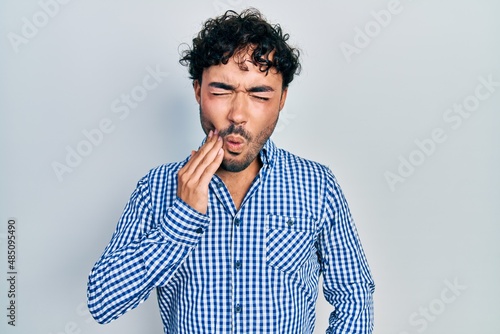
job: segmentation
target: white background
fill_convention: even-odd
[[[108,242],[124,206],[140,177],[159,164],[183,159],[203,139],[196,106],[186,68],[178,64],[180,42],[190,43],[205,19],[222,13],[226,9],[259,8],[271,22],[279,22],[303,53],[303,72],[292,83],[274,140],[280,146],[302,156],[330,166],[340,182],[350,204],[376,283],[375,306],[377,334],[459,333],[499,334],[500,245],[500,176],[499,128],[500,86],[496,86],[461,123],[444,119],[454,104],[473,103],[480,76],[500,83],[500,4],[496,1],[402,0],[386,26],[376,23],[372,11],[387,10],[389,1],[258,1],[240,0],[194,1],[93,1],[74,0],[60,5],[57,13],[44,22],[39,2],[32,0],[3,0],[0,5],[0,86],[1,184],[0,213],[1,268],[6,268],[6,229],[8,217],[16,217],[18,237],[17,327],[6,325],[7,280],[1,279],[1,333],[162,333],[162,328],[155,296],[110,325],[101,326],[91,320],[85,308],[87,275]],[[113,128],[72,171],[63,174],[60,181],[53,168],[54,161],[65,164],[68,146],[74,149],[86,138],[81,131],[95,129],[103,118],[111,120]],[[112,102],[141,84],[149,66],[169,73],[123,120],[111,109]],[[397,174],[402,159],[411,159],[418,164],[391,187],[386,178],[386,172]],[[40,19],[38,31],[15,47],[8,36],[23,36],[24,17],[31,22]],[[321,297],[318,303],[317,333],[324,333],[331,308]],[[437,127],[446,139],[420,154],[416,142],[428,140]],[[362,45],[357,32],[367,27],[372,37]],[[340,45],[357,46],[357,53],[345,56]],[[446,282],[461,286],[457,291],[448,290]]]

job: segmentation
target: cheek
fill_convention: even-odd
[[[214,97],[209,95],[206,95],[202,97],[200,106],[205,114],[210,117],[219,115],[223,114],[226,109],[228,108],[227,103],[227,102],[219,98]]]
[[[206,130],[207,134],[209,130],[220,129],[222,125],[221,122],[222,122],[220,113],[215,112],[214,108],[212,108],[213,106],[208,107],[203,105],[203,102],[200,109],[200,117],[203,128]]]
[[[218,121],[219,116],[213,109],[205,107],[202,105],[200,113],[202,120],[204,120],[212,123]]]

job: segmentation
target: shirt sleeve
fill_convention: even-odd
[[[209,224],[209,217],[199,213],[177,198],[160,219],[154,218],[148,178],[144,177],[138,184],[125,208],[110,242],[103,254],[91,271],[88,282],[87,295],[89,311],[98,323],[109,323],[147,299],[153,288],[167,285],[170,279],[198,242],[204,230]]]
[[[373,294],[375,285],[352,218],[345,198],[331,171],[329,171],[327,189],[325,199],[327,201],[323,228],[319,237],[319,250],[321,261],[321,267],[324,280],[323,289],[326,300],[335,307],[329,318],[328,334],[370,334],[373,330]]]

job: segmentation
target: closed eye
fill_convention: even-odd
[[[252,97],[256,98],[256,99],[264,101],[268,101],[269,99],[268,97],[264,97],[260,96],[252,95]]]

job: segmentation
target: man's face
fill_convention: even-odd
[[[201,83],[197,81],[194,82],[195,95],[200,107],[200,116],[202,128],[207,135],[210,130],[218,130],[223,140],[224,157],[221,167],[227,171],[236,172],[242,171],[254,162],[263,146],[272,133],[278,120],[279,113],[283,107],[286,99],[287,89],[282,89],[282,75],[271,69],[268,73],[262,72],[250,60],[250,55],[241,53],[230,59],[228,63],[210,67],[204,70]],[[244,61],[243,65],[236,62]]]

